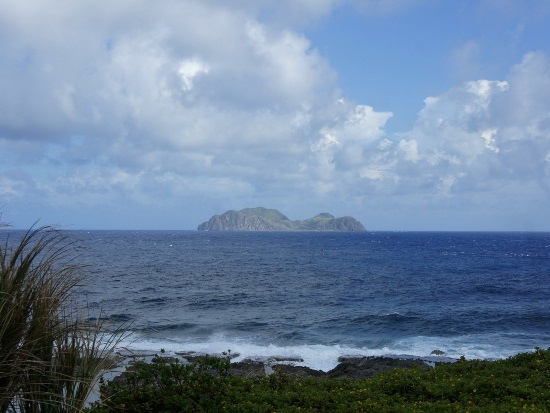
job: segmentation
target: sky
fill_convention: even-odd
[[[305,219],[322,212],[358,218],[369,231],[550,231],[550,0],[119,0],[110,3],[93,0],[0,0],[0,221],[25,229],[36,222],[68,229],[153,229],[192,230],[215,214],[257,206],[278,209],[291,219]]]

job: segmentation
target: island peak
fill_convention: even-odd
[[[366,231],[365,227],[356,219],[348,216],[344,217],[335,217],[329,213],[323,212],[310,219],[292,221],[279,211],[275,209],[269,209],[262,207],[255,208],[246,208],[238,211],[230,210],[220,215],[214,215],[207,221],[198,226],[198,230],[203,231],[337,231],[341,232],[360,231]]]

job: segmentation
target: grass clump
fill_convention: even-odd
[[[548,412],[550,404],[550,350],[537,349],[532,353],[527,353],[497,361],[461,360],[453,364],[441,364],[432,369],[394,370],[382,373],[369,380],[341,379],[296,378],[277,372],[269,376],[260,378],[229,377],[229,357],[222,359],[208,358],[189,364],[183,364],[178,361],[152,364],[138,363],[126,382],[109,382],[102,385],[102,399],[91,408],[92,413],[121,412],[366,412]]]
[[[100,323],[84,323],[70,293],[81,279],[80,274],[82,267],[73,263],[73,243],[59,231],[52,227],[45,226],[38,228],[32,228],[15,241],[8,234],[3,233],[5,241],[0,245],[0,412],[62,412],[66,413],[82,411],[85,401],[116,342],[118,335],[104,334]]]

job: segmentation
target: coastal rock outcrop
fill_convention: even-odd
[[[337,218],[328,213],[321,213],[311,219],[291,221],[283,214],[277,210],[260,207],[256,208],[248,208],[237,211],[231,210],[219,215],[215,215],[205,222],[198,226],[198,231],[222,231],[226,230],[239,231],[352,231],[366,231],[365,227],[356,219],[348,216]]]
[[[246,378],[266,377],[276,372],[283,373],[289,377],[296,378],[345,379],[361,379],[371,378],[380,373],[395,369],[429,369],[434,366],[426,359],[418,359],[410,358],[406,359],[391,357],[340,357],[338,365],[330,371],[315,370],[308,367],[294,365],[304,360],[285,357],[247,358],[238,362],[231,362],[229,375]],[[175,357],[145,357],[141,355],[135,355],[121,363],[127,367],[122,373],[116,375],[113,380],[126,385],[128,373],[135,370],[133,362],[137,360],[156,362],[173,362]],[[177,353],[184,359],[184,363],[197,361],[203,354],[191,352]],[[453,359],[441,359],[439,363],[452,363],[457,361]],[[219,354],[214,356],[223,357]]]
[[[430,368],[426,362],[420,359],[403,359],[384,357],[341,357],[337,366],[326,374],[328,378],[348,378],[361,379],[374,377],[376,374],[395,369],[408,369],[413,368],[426,369]]]

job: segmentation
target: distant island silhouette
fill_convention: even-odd
[[[246,208],[238,211],[230,210],[220,215],[214,215],[207,221],[199,225],[197,229],[200,231],[338,231],[342,232],[359,231],[366,231],[365,227],[355,218],[348,216],[337,218],[328,213],[321,213],[314,217],[304,220],[298,220],[292,221],[279,211],[275,209],[269,209],[262,207],[255,208]]]

